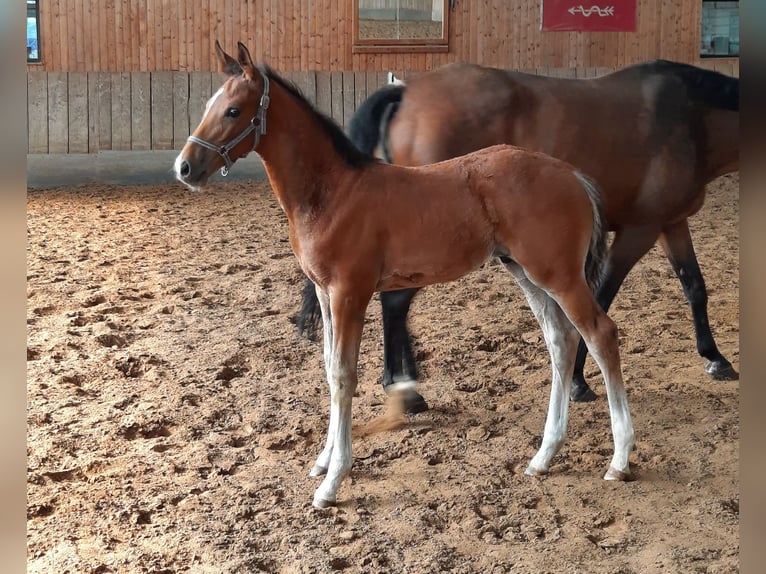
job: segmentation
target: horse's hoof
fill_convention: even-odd
[[[425,399],[420,394],[415,391],[408,391],[403,397],[404,412],[408,414],[414,414],[427,411],[429,407]]]
[[[310,477],[316,477],[326,475],[328,468],[317,464],[315,464],[313,468],[311,470],[309,474]]]
[[[537,469],[531,466],[528,466],[525,471],[524,474],[528,476],[535,477],[539,477],[548,475],[548,470]]]
[[[731,381],[739,379],[739,375],[733,368],[730,362],[724,359],[720,360],[710,361],[706,364],[705,369],[706,373],[711,376],[714,380],[723,381]]]
[[[397,382],[384,385],[385,392],[390,395],[397,394],[401,401],[403,412],[407,414],[416,414],[428,410],[428,405],[424,398],[415,390],[418,382],[410,380]]]
[[[317,509],[326,509],[332,507],[336,505],[336,501],[334,500],[330,501],[320,497],[315,496],[312,503],[313,507]]]
[[[625,472],[617,470],[610,465],[610,466],[604,477],[604,480],[613,481],[618,481],[625,482],[633,480],[633,477],[630,471]]]
[[[586,385],[587,386],[581,387],[573,386],[570,393],[570,397],[573,402],[590,402],[595,401],[598,397],[592,389]]]

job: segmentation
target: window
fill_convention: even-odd
[[[27,38],[27,62],[41,62],[39,43],[39,9],[38,0],[26,0],[27,14],[26,20],[27,24],[27,30],[26,34]]]
[[[351,0],[353,4],[354,38],[352,52],[446,52],[448,48],[448,21],[449,9],[453,0]]]
[[[739,0],[719,1],[713,1],[703,0],[702,7],[701,54],[702,58],[711,57],[734,57],[739,56]]]

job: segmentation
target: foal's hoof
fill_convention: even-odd
[[[570,393],[570,397],[573,402],[590,402],[595,401],[598,397],[592,389],[586,385],[583,387],[573,386]]]
[[[524,474],[528,476],[535,477],[540,477],[548,475],[550,471],[546,470],[538,469],[529,465],[525,470]]]
[[[336,505],[336,501],[334,500],[330,501],[320,497],[315,496],[312,503],[313,507],[319,509],[326,509],[332,507]]]
[[[311,470],[309,474],[310,477],[316,477],[326,475],[328,468],[317,464],[315,464]]]
[[[739,374],[735,371],[730,362],[725,359],[710,361],[705,365],[705,370],[714,380],[723,381],[731,381],[739,379]]]
[[[633,480],[633,477],[629,470],[625,472],[617,470],[610,465],[610,466],[604,477],[604,480],[613,481],[620,481],[625,482]]]

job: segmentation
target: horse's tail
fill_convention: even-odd
[[[657,69],[669,72],[681,80],[685,86],[689,97],[692,102],[710,107],[735,111],[739,111],[739,78],[728,76],[718,72],[686,64],[662,60],[658,60],[654,63]]]
[[[362,103],[351,118],[348,129],[348,136],[357,148],[366,153],[373,154],[380,144],[383,154],[383,158],[386,162],[391,163],[391,159],[386,141],[388,126],[402,99],[406,88],[404,84],[390,84],[384,86],[376,91]]]
[[[386,136],[389,123],[402,99],[405,87],[403,84],[390,84],[384,86],[376,91],[362,103],[351,118],[348,129],[348,135],[353,144],[362,151],[372,155],[380,144],[385,162],[392,163],[386,142]],[[303,289],[301,306],[296,319],[296,323],[299,334],[311,340],[316,340],[319,327],[321,323],[321,311],[313,282],[308,278]]]
[[[585,275],[590,288],[595,291],[599,287],[607,255],[607,236],[608,228],[606,224],[602,201],[602,195],[596,183],[591,178],[576,170],[574,174],[580,182],[589,197],[593,210],[594,219],[591,239],[585,263]]]

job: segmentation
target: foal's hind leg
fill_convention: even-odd
[[[628,480],[631,476],[629,464],[629,455],[634,443],[634,432],[623,382],[620,364],[617,327],[600,307],[587,285],[583,282],[555,295],[556,300],[580,333],[589,351],[597,363],[603,375],[608,399],[614,445],[614,454],[609,468],[604,478],[608,480]]]
[[[428,405],[422,396],[415,390],[417,386],[417,368],[412,349],[412,343],[407,327],[407,316],[412,299],[419,289],[406,289],[380,293],[382,310],[384,345],[384,359],[382,383],[384,390],[388,393],[394,390],[403,392],[404,408],[406,412],[416,413],[428,410]]]
[[[667,256],[676,275],[682,284],[685,295],[690,305],[696,334],[697,349],[700,355],[709,360],[704,370],[715,380],[738,380],[738,375],[728,360],[720,353],[714,340],[708,319],[707,307],[708,299],[705,283],[695,254],[687,219],[670,227],[664,228],[660,239],[660,243]]]
[[[505,264],[513,273],[518,283],[522,288],[533,312],[541,326],[551,359],[552,372],[551,391],[541,447],[530,462],[525,472],[529,475],[547,474],[552,459],[564,443],[567,429],[570,387],[575,354],[579,338],[579,334],[553,298],[530,281],[517,264]]]
[[[610,247],[601,282],[598,288],[596,296],[598,302],[604,311],[608,310],[627,275],[639,260],[654,244],[660,232],[656,226],[628,227],[617,232]],[[596,400],[596,395],[586,382],[584,376],[584,369],[587,353],[587,348],[584,341],[580,341],[575,362],[571,399],[576,402],[586,402]]]

